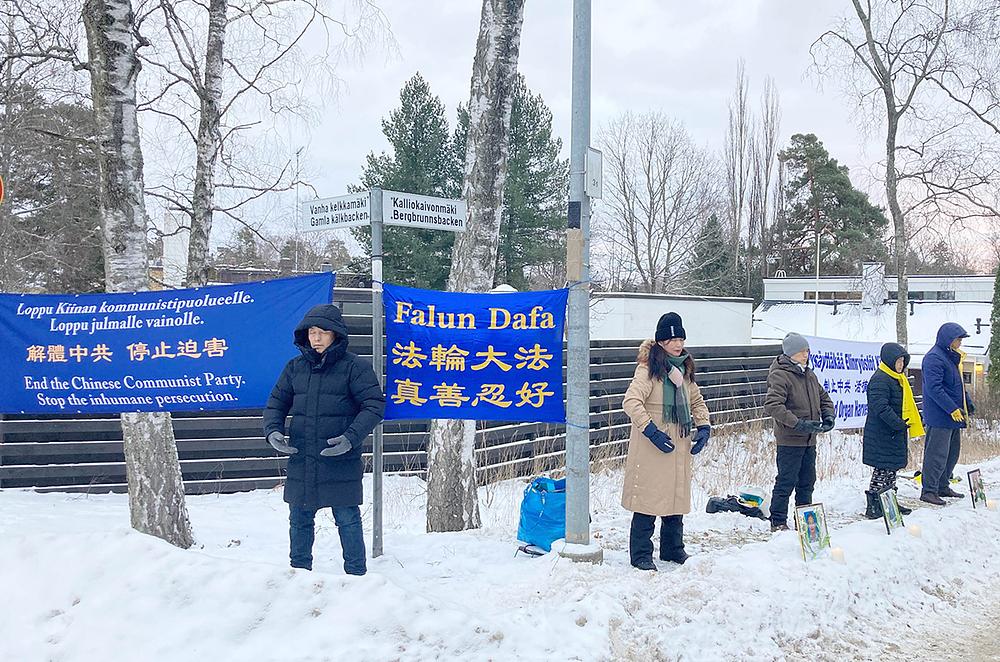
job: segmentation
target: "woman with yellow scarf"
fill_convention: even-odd
[[[920,415],[905,371],[911,357],[902,346],[895,343],[886,343],[881,349],[879,367],[869,382],[867,393],[868,413],[863,435],[863,463],[874,468],[870,488],[866,493],[867,504],[866,517],[874,520],[883,516],[879,493],[889,489],[896,490],[896,472],[908,464],[908,439],[924,436],[924,431]],[[900,506],[899,511],[905,515],[911,513],[910,509]]]

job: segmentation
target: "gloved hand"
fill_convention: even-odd
[[[345,454],[351,450],[352,445],[345,435],[341,435],[336,437],[328,439],[327,444],[331,447],[322,450],[320,454],[327,457],[335,457]]]
[[[698,455],[706,446],[711,434],[711,427],[707,425],[703,426],[699,426],[693,438],[693,444],[691,448],[691,455]]]
[[[831,413],[828,412],[823,414],[822,419],[822,425],[821,432],[829,432],[834,428],[835,424],[835,416]]]
[[[967,409],[967,413],[970,417],[974,415],[976,409],[972,400],[967,397],[966,400]]]
[[[285,443],[285,437],[281,432],[275,431],[267,435],[266,441],[278,452],[289,455],[297,453],[298,449]]]
[[[814,434],[822,431],[823,422],[804,419],[799,419],[794,428],[795,431],[803,434]]]
[[[669,453],[673,451],[675,447],[670,437],[664,432],[658,429],[654,423],[650,421],[642,433],[660,450],[665,453]]]
[[[961,410],[956,408],[951,414],[951,418],[956,422],[964,422],[965,418]]]

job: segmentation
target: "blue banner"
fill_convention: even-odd
[[[566,422],[562,378],[563,332],[568,290],[503,294],[473,294],[433,292],[386,284],[383,296],[386,324],[386,419],[447,419]]]
[[[334,274],[322,274],[245,284],[119,294],[55,295],[0,294],[0,349],[8,366],[0,376],[0,413],[113,413],[143,411],[193,411],[263,407],[273,385],[285,363],[297,350],[292,346],[294,329],[310,307],[331,301]]]

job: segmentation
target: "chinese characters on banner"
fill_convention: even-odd
[[[879,366],[881,344],[838,340],[825,338],[807,337],[810,347],[810,366],[815,372],[820,384],[829,394],[836,408],[836,429],[863,428],[867,417],[867,384]]]
[[[265,282],[164,291],[115,294],[59,295],[0,294],[0,349],[9,368],[0,373],[0,413],[113,413],[143,411],[192,411],[262,407],[285,362],[294,354],[293,329],[311,306],[330,302],[334,275],[329,273]]]
[[[565,422],[562,371],[563,332],[568,290],[504,294],[472,294],[433,292],[385,284],[383,298],[386,322],[386,419],[448,419]]]

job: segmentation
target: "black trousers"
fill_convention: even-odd
[[[630,532],[630,559],[633,564],[639,560],[646,559],[652,559],[653,547],[652,536],[655,528],[656,516],[639,513],[633,513]],[[672,515],[661,517],[660,536],[660,560],[672,561],[684,553],[683,534],[683,515]]]
[[[811,504],[816,480],[816,447],[784,446],[779,444],[776,455],[777,475],[770,506],[770,519],[775,524],[787,524],[789,498],[794,490],[796,506]]]

